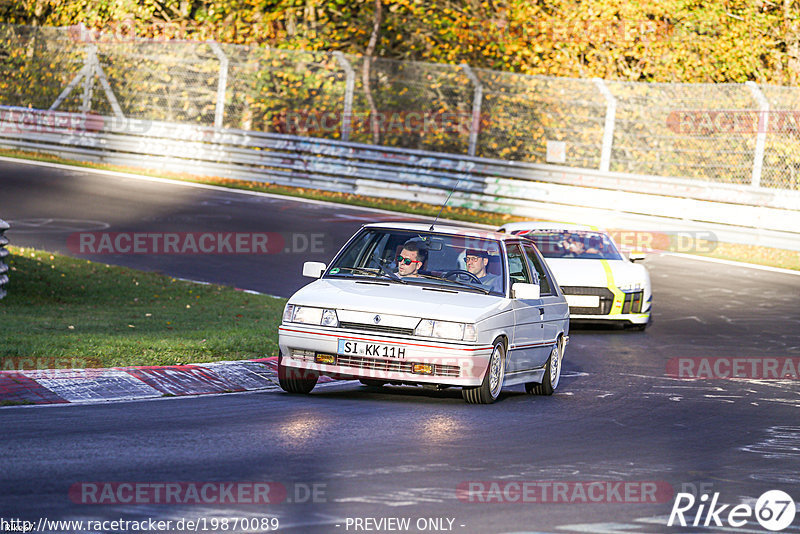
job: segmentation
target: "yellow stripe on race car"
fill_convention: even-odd
[[[622,310],[625,296],[624,294],[616,285],[613,278],[612,270],[607,260],[604,259],[600,261],[603,266],[606,275],[607,285],[608,289],[614,294],[614,299],[609,315],[620,315]]]

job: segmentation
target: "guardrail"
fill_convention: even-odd
[[[7,293],[5,286],[9,279],[7,274],[9,270],[8,266],[3,260],[9,255],[9,251],[5,247],[9,242],[7,238],[4,234],[9,227],[7,223],[0,218],[0,299],[4,298]]]
[[[450,205],[526,216],[640,229],[649,224],[663,230],[708,229],[716,234],[719,240],[800,250],[800,192],[672,178],[597,171],[588,169],[516,162],[242,130],[226,129],[94,115],[0,107],[0,147],[47,152],[71,159],[164,170],[440,204],[450,190],[454,190]]]

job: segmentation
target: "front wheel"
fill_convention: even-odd
[[[288,393],[307,394],[311,392],[317,383],[318,378],[318,374],[312,371],[283,366],[282,361],[282,355],[279,353],[278,362],[278,372],[279,384],[282,389]]]
[[[544,376],[542,383],[525,383],[525,389],[528,394],[541,395],[552,395],[559,383],[560,379],[562,359],[561,351],[558,342],[551,351],[546,366]]]
[[[487,369],[481,385],[473,387],[462,387],[462,397],[467,403],[474,404],[489,404],[494,402],[499,397],[504,378],[505,370],[505,357],[506,355],[505,346],[502,340],[497,340],[494,345]]]

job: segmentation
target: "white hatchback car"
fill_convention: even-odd
[[[559,384],[563,355],[568,342],[569,314],[566,300],[536,248],[529,240],[511,235],[443,225],[385,223],[364,225],[344,246],[329,265],[307,261],[302,274],[318,279],[295,293],[287,302],[279,332],[279,376],[281,388],[290,393],[309,393],[320,375],[343,379],[360,379],[365,385],[410,384],[439,388],[460,386],[466,403],[491,403],[497,399],[503,386],[525,384],[527,393],[551,395]]]
[[[551,269],[569,303],[571,320],[581,322],[615,322],[628,325],[637,330],[644,330],[651,322],[652,291],[649,273],[645,266],[637,262],[644,259],[644,254],[630,252],[627,258],[622,254],[611,236],[606,232],[584,225],[544,222],[520,222],[503,225],[499,231],[521,236],[533,241]]]

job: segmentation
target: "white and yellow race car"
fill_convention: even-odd
[[[526,237],[535,243],[560,285],[569,305],[571,321],[580,322],[619,322],[642,331],[651,323],[652,289],[649,274],[645,266],[638,262],[644,259],[644,255],[632,252],[626,255],[621,252],[611,236],[606,232],[590,226],[560,223],[536,222],[520,222],[503,225],[499,231]]]

